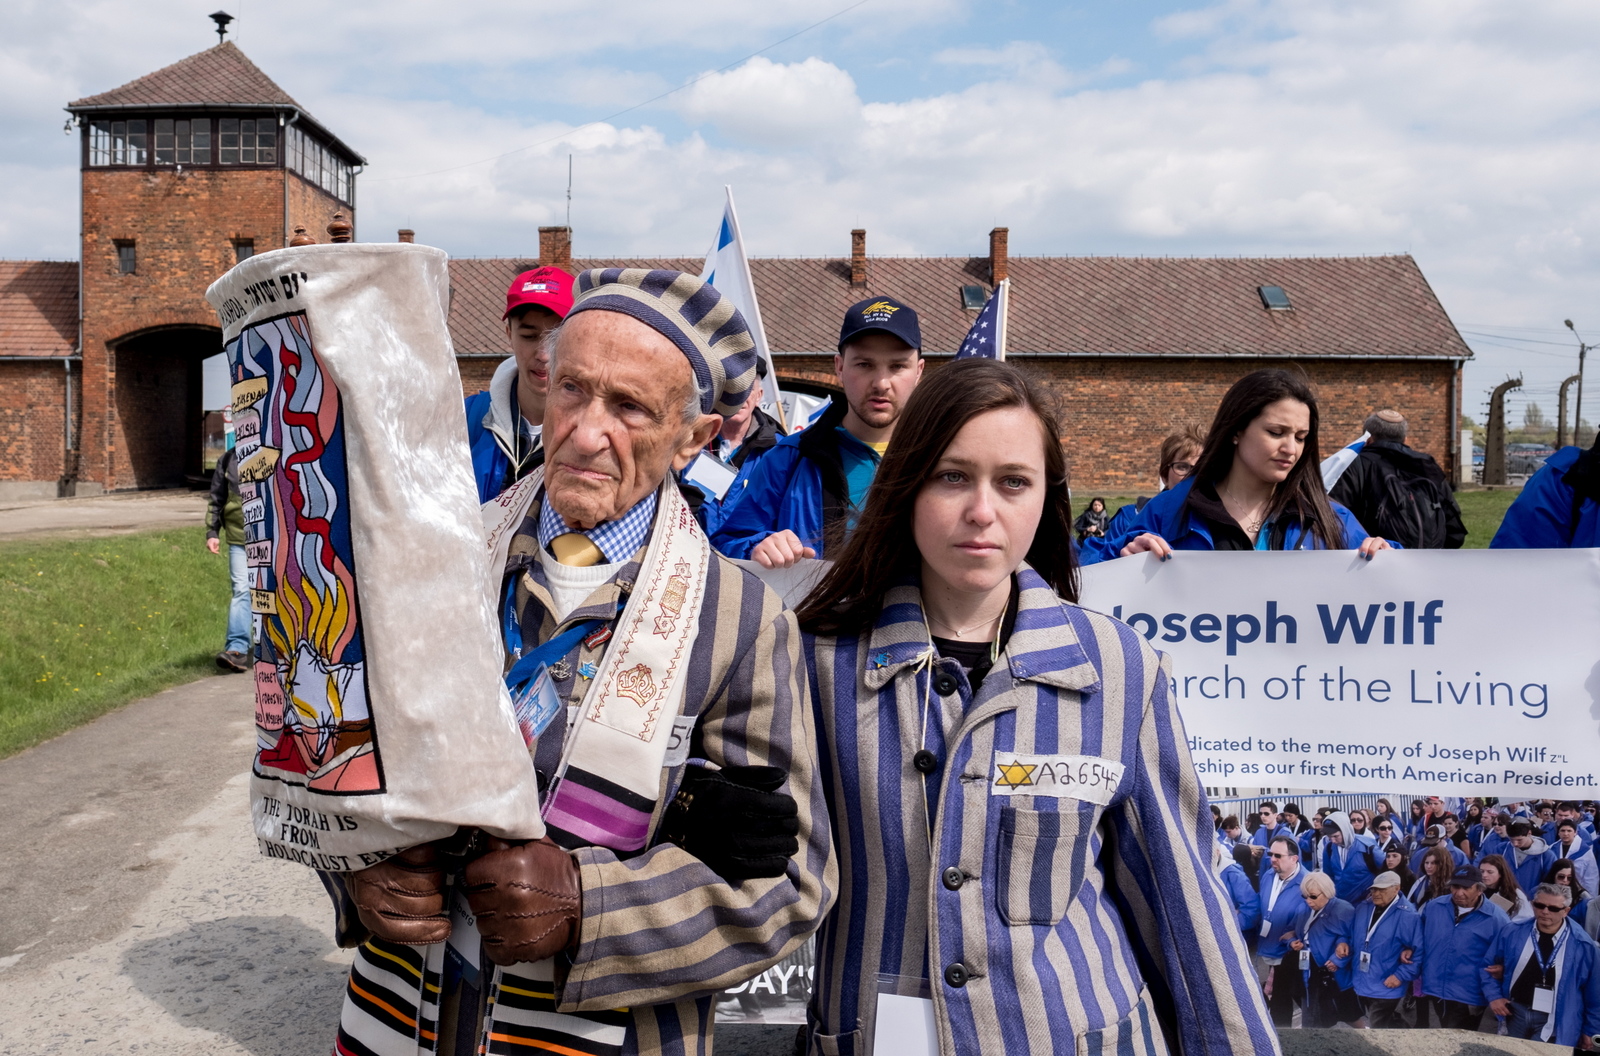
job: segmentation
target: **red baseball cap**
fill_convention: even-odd
[[[557,266],[543,266],[518,275],[508,289],[506,297],[506,309],[502,319],[508,318],[513,311],[524,306],[535,305],[549,309],[564,319],[573,305],[572,287],[575,277]]]

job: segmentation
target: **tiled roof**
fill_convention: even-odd
[[[1410,255],[1336,258],[1193,258],[1011,257],[1011,302],[1007,354],[1213,355],[1307,357],[1471,357],[1470,352]],[[977,312],[961,308],[961,285],[988,285],[989,258],[872,258],[865,290],[849,286],[849,259],[753,258],[751,265],[769,344],[775,353],[833,352],[843,311],[863,297],[893,295],[918,310],[927,353],[950,354],[958,348]],[[453,260],[451,330],[458,352],[501,352],[505,345],[499,317],[509,280],[536,260]],[[599,266],[670,267],[699,273],[700,258],[639,260],[574,260],[573,271]],[[1264,309],[1257,289],[1262,285],[1282,286],[1294,307],[1287,312]]]
[[[229,40],[111,90],[70,102],[66,109],[75,113],[147,108],[293,107],[300,112],[300,119],[314,127],[358,165],[366,161],[303,108]]]
[[[0,261],[0,358],[74,355],[77,346],[78,264],[71,261]]]
[[[129,82],[115,89],[68,103],[69,110],[115,107],[184,105],[188,104],[290,106],[298,108],[299,104],[274,82],[231,42],[225,42]]]

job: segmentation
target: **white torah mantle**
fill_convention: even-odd
[[[463,825],[512,839],[543,836],[534,771],[502,679],[503,656],[492,606],[480,588],[489,572],[466,435],[461,386],[446,325],[447,254],[425,246],[345,244],[295,247],[249,257],[206,291],[225,331],[253,613],[257,743],[251,784],[253,824],[263,853],[332,872],[360,870],[405,847],[448,836]]]

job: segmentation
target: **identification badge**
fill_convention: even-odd
[[[663,763],[663,768],[669,769],[684,765],[687,761],[691,745],[692,733],[696,720],[693,716],[681,716],[675,717]]]
[[[1533,997],[1531,1006],[1533,1011],[1545,1013],[1552,1013],[1554,1009],[1554,989],[1535,987],[1533,993]]]
[[[874,1034],[873,1051],[877,1053],[893,1053],[897,1056],[939,1056],[937,1030],[928,982],[921,978],[880,975]]]
[[[513,701],[516,718],[526,744],[531,745],[537,737],[562,710],[562,702],[554,686],[548,666],[540,665],[525,689]]]
[[[446,955],[456,970],[469,986],[479,989],[481,974],[480,957],[481,937],[476,925],[476,921],[459,887],[453,887],[451,901],[451,930],[447,940]]]
[[[1370,952],[1363,950],[1359,956],[1359,969],[1362,971],[1369,971],[1371,957]]]
[[[1311,965],[1311,955],[1309,949],[1302,949],[1299,953],[1299,966],[1302,971],[1310,970]]]
[[[1270,919],[1263,919],[1260,932],[1261,937],[1265,938],[1270,937],[1271,927],[1272,927]]]
[[[1106,806],[1114,796],[1125,768],[1123,764],[1111,759],[1078,755],[1023,755],[1007,752],[996,752],[990,782],[991,795],[1026,795],[1071,798]]]

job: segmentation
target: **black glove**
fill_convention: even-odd
[[[714,770],[692,766],[687,769],[677,795],[664,813],[662,831],[666,838],[689,852],[730,883],[751,879],[784,876],[789,859],[798,853],[798,808],[792,796],[779,791],[787,776],[781,768],[766,766],[737,766]]]

